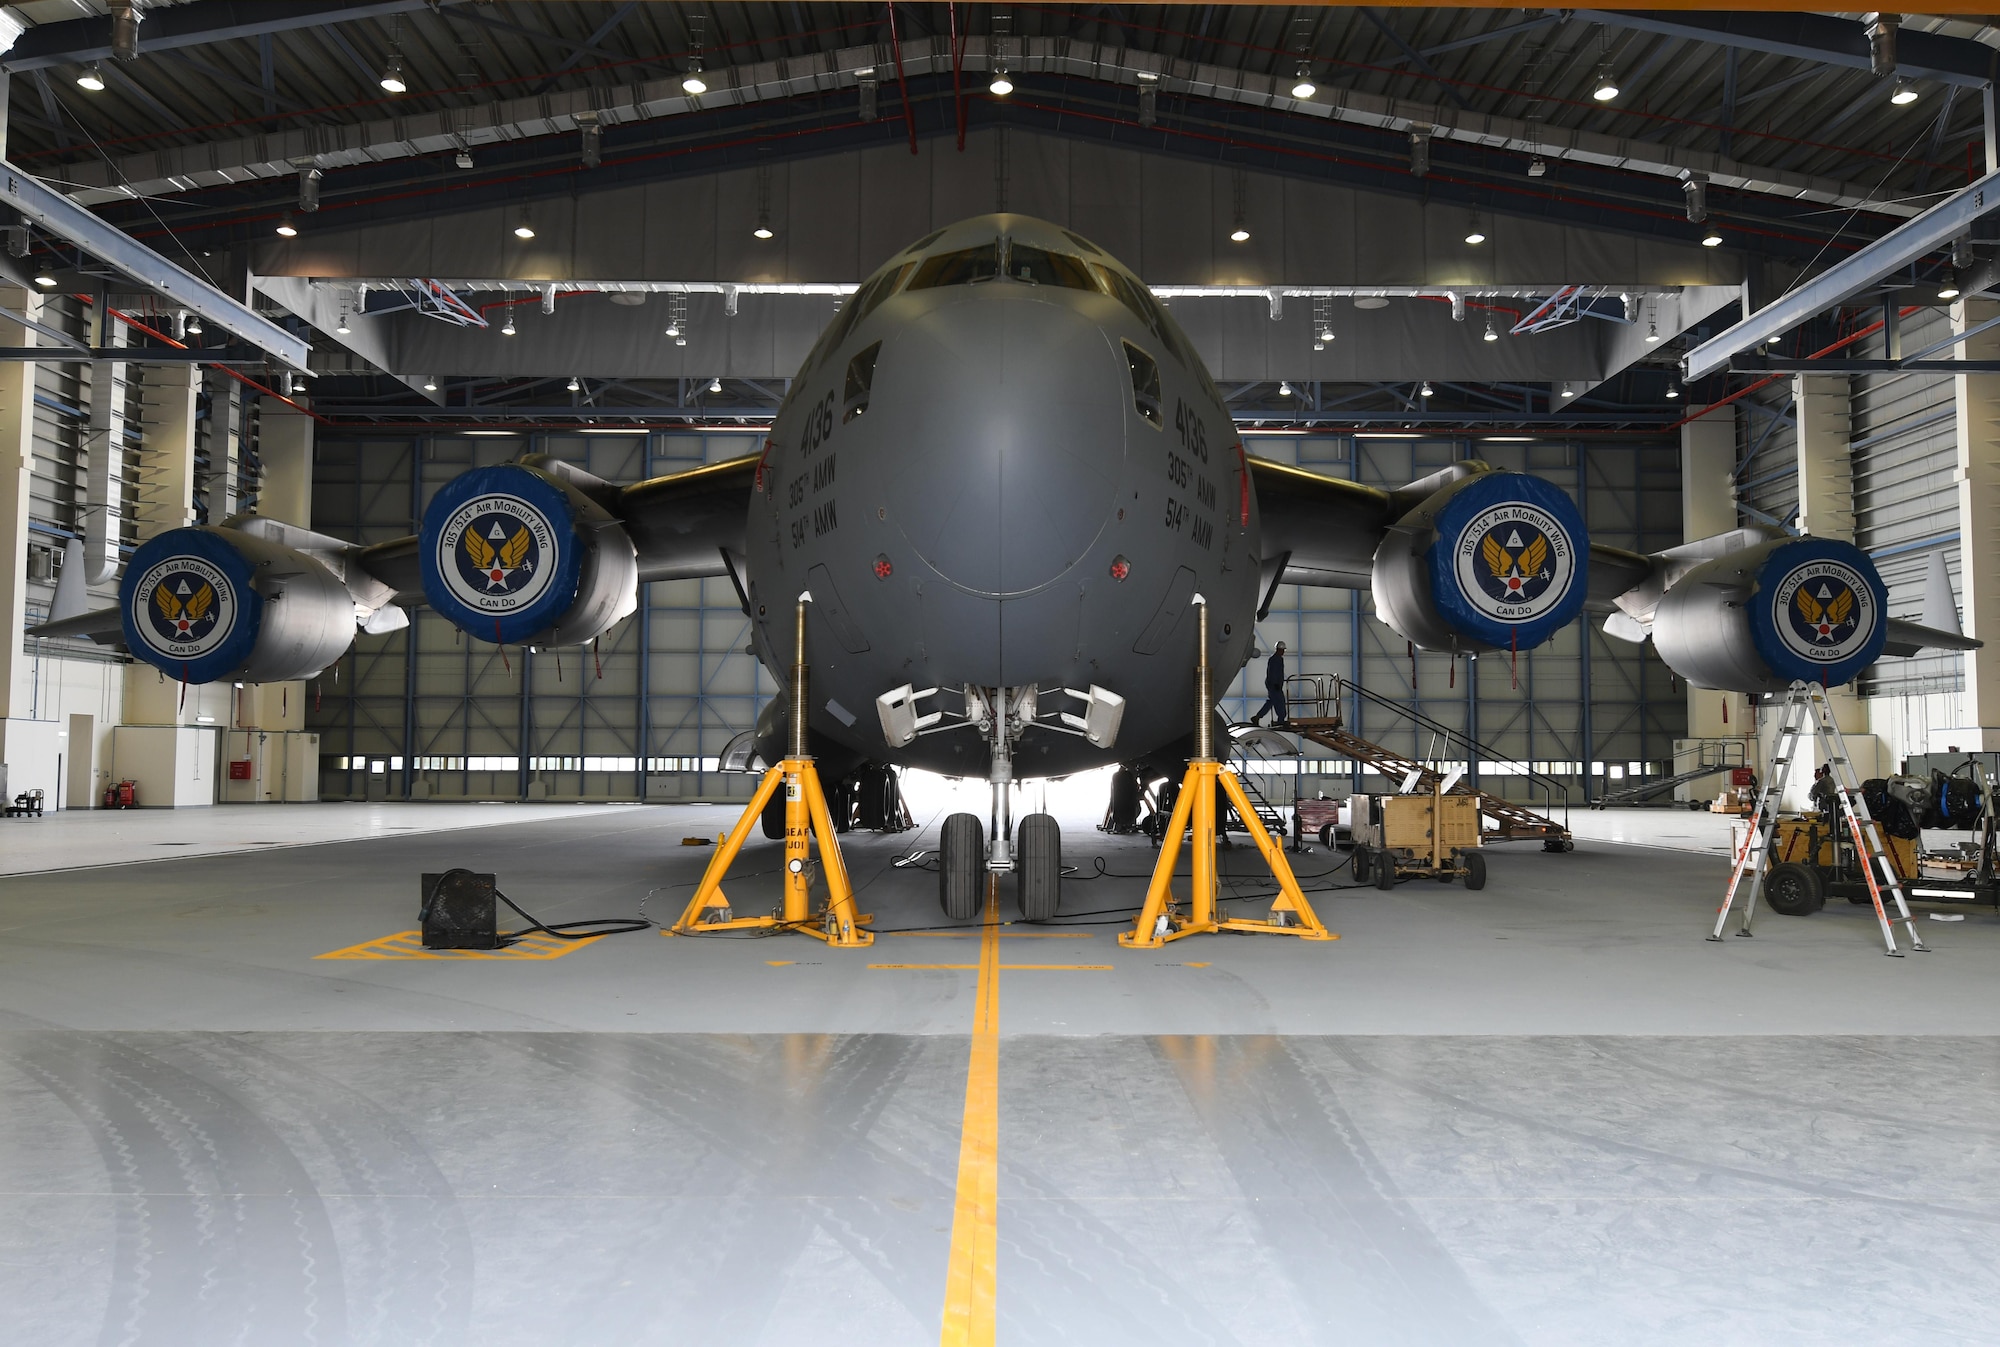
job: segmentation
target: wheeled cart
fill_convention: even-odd
[[[1480,890],[1486,882],[1486,867],[1480,848],[1480,805],[1476,796],[1443,793],[1434,787],[1430,793],[1387,796],[1359,794],[1350,797],[1349,825],[1353,844],[1352,866],[1357,879],[1385,890],[1393,888],[1399,877],[1428,877],[1447,883],[1460,877],[1468,890]]]

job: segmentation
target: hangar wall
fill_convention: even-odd
[[[359,637],[350,654],[311,687],[307,724],[321,734],[323,798],[712,799],[748,793],[749,778],[716,773],[713,762],[730,737],[749,726],[778,687],[745,651],[748,626],[728,580],[654,583],[639,613],[613,629],[593,651],[496,652],[421,609],[405,632]],[[1502,766],[1489,766],[1488,788],[1507,791],[1509,763],[1527,763],[1568,779],[1577,802],[1585,798],[1582,763],[1591,762],[1591,794],[1635,771],[1662,774],[1686,715],[1663,666],[1647,652],[1576,624],[1513,666],[1502,656],[1455,668],[1439,656],[1418,655],[1414,684],[1404,642],[1370,616],[1366,596],[1285,585],[1259,633],[1264,644],[1286,639],[1305,674],[1346,676],[1491,745]],[[317,451],[314,528],[370,543],[408,534],[436,488],[466,469],[533,452],[554,453],[612,481],[627,481],[754,451],[761,437],[749,431],[631,435],[552,434],[348,439],[323,436]],[[1245,442],[1260,455],[1379,485],[1399,485],[1453,461],[1473,456],[1545,476],[1579,499],[1595,538],[1648,551],[1680,541],[1678,458],[1672,445],[1494,444],[1462,439],[1252,435]],[[1400,751],[1456,761],[1409,724],[1383,724],[1374,712],[1363,732]],[[1230,684],[1224,706],[1245,718],[1262,698],[1260,663]],[[1318,760],[1315,778],[1350,772],[1347,764]],[[1284,796],[1290,767],[1272,789]]]

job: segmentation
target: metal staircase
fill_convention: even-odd
[[[1427,792],[1447,776],[1425,763],[1365,739],[1346,729],[1340,708],[1348,697],[1402,718],[1473,762],[1497,756],[1489,749],[1460,731],[1403,705],[1376,695],[1344,678],[1298,675],[1288,680],[1287,696],[1293,711],[1287,729],[1339,755],[1354,760],[1400,786],[1415,773],[1412,789]],[[1524,782],[1545,797],[1547,813],[1478,789],[1463,776],[1450,786],[1448,793],[1477,796],[1481,814],[1491,824],[1481,835],[1491,841],[1542,841],[1547,851],[1573,850],[1567,825],[1568,785],[1550,776],[1531,772],[1510,779]],[[1553,817],[1560,810],[1564,823]]]

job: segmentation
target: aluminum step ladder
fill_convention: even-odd
[[[1885,887],[1893,897],[1897,920],[1906,928],[1912,950],[1926,951],[1909,910],[1906,887],[1882,841],[1881,829],[1869,811],[1825,690],[1819,685],[1795,681],[1787,691],[1771,763],[1775,771],[1761,792],[1749,822],[1745,843],[1735,862],[1730,883],[1709,940],[1719,942],[1746,876],[1749,880],[1737,936],[1750,937],[1757,904],[1769,871],[1779,807],[1792,767],[1803,747],[1807,728],[1832,771],[1839,819],[1847,824],[1889,956],[1901,958],[1892,921],[1883,901]]]

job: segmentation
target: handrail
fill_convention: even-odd
[[[1297,681],[1312,685],[1315,696],[1298,699],[1298,704],[1313,706],[1326,718],[1338,717],[1349,690],[1358,701],[1392,713],[1464,751],[1470,764],[1480,759],[1499,760],[1501,756],[1488,745],[1471,738],[1468,734],[1411,707],[1371,692],[1343,675],[1293,675],[1287,684]],[[1546,806],[1541,812],[1552,816],[1559,800],[1566,829],[1571,796],[1568,784],[1559,778],[1534,771],[1530,763],[1524,771],[1507,773],[1510,778],[1527,782],[1531,790],[1540,789]]]

